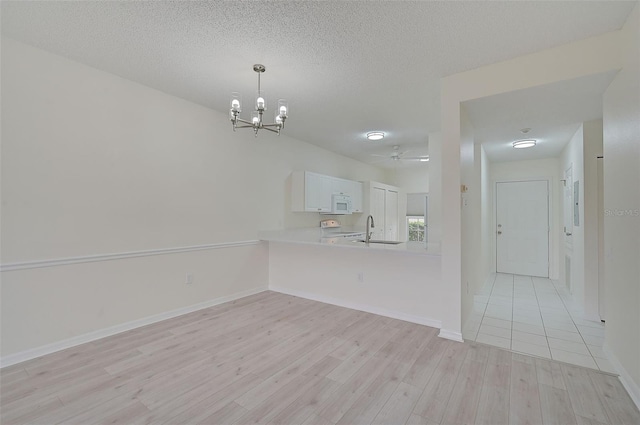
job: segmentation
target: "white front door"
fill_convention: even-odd
[[[518,182],[498,182],[496,188],[496,246],[497,272],[532,276],[549,277],[549,232],[548,181],[520,181]]]

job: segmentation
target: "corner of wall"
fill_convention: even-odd
[[[624,66],[615,77],[603,95],[604,185],[604,229],[605,251],[606,315],[605,340],[612,359],[630,393],[636,394],[634,399],[637,403],[640,399],[640,312],[638,308],[640,301],[640,263],[638,256],[640,249],[640,227],[638,223],[640,215],[640,194],[637,189],[640,178],[640,145],[637,138],[640,131],[640,5],[638,3],[622,29],[623,39],[619,47],[625,58]]]

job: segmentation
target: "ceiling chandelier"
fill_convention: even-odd
[[[285,121],[288,115],[288,105],[286,100],[282,99],[278,100],[278,106],[275,112],[275,123],[263,123],[263,117],[264,113],[267,109],[263,93],[260,86],[260,74],[266,71],[265,65],[260,64],[254,64],[253,69],[258,75],[258,88],[255,105],[256,110],[251,114],[251,122],[238,117],[241,111],[242,101],[240,93],[234,91],[231,96],[231,102],[230,119],[233,125],[234,132],[238,128],[253,128],[256,137],[259,130],[264,129],[279,134],[282,128],[284,128]]]

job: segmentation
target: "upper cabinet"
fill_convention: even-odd
[[[352,213],[363,213],[363,183],[358,181],[348,181],[351,187],[351,192],[350,192],[352,203]]]
[[[332,177],[308,172],[310,173],[305,173],[304,180],[304,211],[329,212],[331,209],[331,195],[333,187]]]
[[[292,211],[297,212],[331,212],[331,196],[334,194],[341,194],[350,195],[352,202],[352,212],[357,213],[361,213],[363,208],[362,200],[363,196],[362,192],[363,188],[362,183],[306,171],[294,171],[292,174]]]
[[[352,187],[350,184],[352,181],[333,177],[329,177],[332,181],[332,194],[337,194],[350,195],[351,189],[352,191]]]
[[[349,195],[351,199],[352,203],[352,213],[363,213],[363,205],[362,201],[363,197],[363,186],[362,182],[332,177],[333,181],[333,194],[342,194]]]

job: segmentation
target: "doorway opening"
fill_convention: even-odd
[[[512,181],[496,183],[496,269],[498,273],[543,277],[549,277],[549,182],[545,180],[532,180],[530,181]]]

